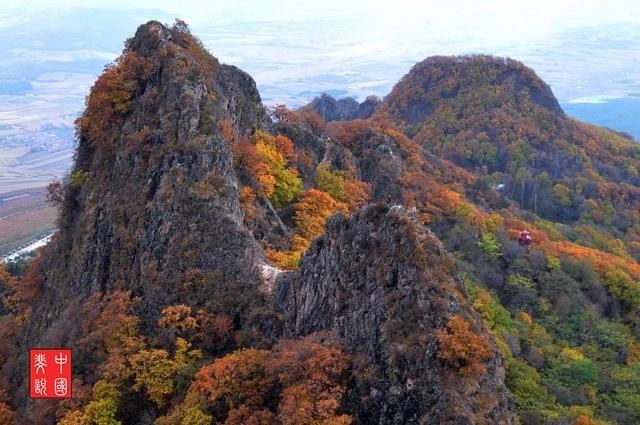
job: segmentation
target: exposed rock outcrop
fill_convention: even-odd
[[[355,99],[351,97],[336,99],[326,94],[322,94],[306,106],[312,108],[327,122],[334,121],[364,119],[371,117],[379,107],[381,103],[380,99],[375,96],[369,96],[363,103],[358,103]]]
[[[325,235],[315,241],[304,257],[299,271],[279,275],[274,292],[275,304],[284,316],[287,336],[304,335],[321,330],[331,330],[344,340],[348,348],[362,357],[352,396],[359,424],[514,424],[514,408],[504,384],[504,370],[503,361],[482,322],[466,300],[462,283],[457,279],[453,260],[435,236],[402,209],[373,205],[357,213],[350,219],[337,215],[328,222]],[[477,376],[463,376],[453,367],[438,357],[438,345],[433,334],[455,315],[461,316],[489,343],[491,354],[483,364],[485,372]]]
[[[30,345],[55,345],[69,343],[63,336],[48,333],[70,303],[96,292],[125,290],[142,299],[140,321],[147,332],[152,331],[163,307],[171,304],[185,303],[196,308],[215,297],[217,283],[235,281],[243,291],[261,292],[259,264],[263,263],[262,253],[252,236],[243,226],[231,149],[219,124],[225,121],[236,134],[244,134],[266,125],[268,120],[254,81],[245,73],[234,67],[222,65],[207,53],[187,31],[179,26],[169,28],[152,20],[138,29],[135,37],[129,41],[121,59],[97,81],[88,99],[86,112],[78,121],[80,138],[76,164],[66,191],[59,233],[42,255],[43,295],[35,307],[25,339]]]

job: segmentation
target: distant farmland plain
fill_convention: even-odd
[[[72,130],[68,128],[50,128],[46,130],[25,134],[0,137],[0,257],[6,256],[16,250],[51,233],[55,228],[56,210],[46,199],[46,186],[54,180],[62,180],[71,168],[74,149]]]
[[[21,190],[0,194],[0,257],[5,256],[35,240],[39,239],[49,234],[55,229],[56,209],[46,201],[46,190],[42,188]]]

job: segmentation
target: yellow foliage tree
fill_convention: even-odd
[[[178,338],[176,342],[176,351],[174,359],[171,359],[168,353],[164,350],[157,349],[147,350],[143,350],[131,356],[130,363],[135,376],[133,390],[139,390],[144,389],[151,399],[160,407],[164,406],[168,398],[174,391],[174,381],[180,370],[189,367],[194,361],[200,357],[200,352],[197,350],[190,351],[190,344],[182,338]]]
[[[75,410],[67,412],[64,416],[58,423],[60,425],[90,425],[94,424],[107,425],[120,425],[123,423],[116,418],[117,411],[121,403],[121,395],[116,386],[100,379],[94,386],[92,400],[85,406],[83,410]]]
[[[342,203],[338,202],[327,193],[317,189],[309,189],[294,206],[295,211],[296,233],[305,239],[309,241],[322,234],[326,218],[339,211],[346,212],[346,206]]]
[[[302,182],[294,168],[287,168],[288,158],[294,158],[293,146],[289,139],[285,137],[275,137],[261,131],[257,131],[254,135],[255,148],[258,155],[267,166],[269,173],[260,175],[258,179],[261,186],[268,188],[265,193],[277,208],[290,201],[302,191]]]

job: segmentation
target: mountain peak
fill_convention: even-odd
[[[640,358],[637,329],[639,256],[639,146],[612,133],[566,119],[549,87],[521,62],[488,56],[434,57],[417,64],[382,102],[372,96],[363,103],[323,95],[298,111],[276,106],[270,123],[251,76],[212,57],[181,20],[171,27],[152,20],[139,27],[122,54],[95,82],[77,126],[79,141],[74,169],[65,184],[52,185],[49,195],[60,208],[59,231],[18,282],[0,269],[0,338],[0,356],[7,364],[0,372],[0,384],[10,383],[20,424],[89,423],[108,416],[122,423],[350,423],[383,425],[400,423],[487,424],[592,423],[586,414],[633,424],[638,414],[629,407],[635,383],[627,379]],[[26,398],[27,347],[68,347],[74,350],[74,403],[44,404]],[[0,424],[6,416],[5,395],[0,390]]]
[[[327,222],[325,234],[314,242],[303,258],[299,270],[279,276],[274,290],[276,307],[282,311],[288,336],[298,336],[324,330],[332,331],[344,341],[347,347],[362,357],[367,378],[356,383],[354,392],[355,412],[362,424],[422,423],[463,424],[482,423],[504,424],[513,423],[514,414],[510,394],[504,388],[504,362],[480,318],[468,302],[463,284],[456,276],[454,260],[434,234],[400,206],[389,207],[377,203],[357,212],[349,218],[334,216]],[[455,361],[437,353],[436,344],[447,345],[441,338],[443,323],[459,322],[472,331],[478,347],[477,353],[463,359],[454,353]],[[470,374],[458,367],[462,364],[475,372]]]
[[[394,122],[403,126],[411,136],[417,135],[429,123],[428,127],[437,126],[450,133],[466,127],[466,120],[474,116],[501,113],[514,117],[537,114],[547,117],[557,117],[564,116],[562,109],[549,87],[532,70],[516,60],[485,55],[473,55],[469,56],[437,56],[428,58],[417,64],[405,75],[384,100],[382,111],[393,118]],[[460,121],[461,125],[451,126],[452,118]],[[453,117],[444,114],[444,110],[455,113]]]
[[[188,31],[186,25],[178,21],[172,28],[151,20],[138,28],[135,36],[127,42],[123,55],[100,76],[92,88],[83,114],[77,121],[79,141],[76,163],[66,188],[59,233],[44,254],[50,266],[45,272],[48,290],[32,323],[32,341],[61,342],[48,339],[46,321],[64,319],[64,310],[72,302],[99,292],[121,290],[143,298],[146,312],[141,321],[152,328],[164,306],[171,302],[187,302],[191,305],[204,304],[209,296],[191,294],[188,288],[194,279],[204,282],[213,279],[241,282],[255,289],[259,279],[259,264],[263,261],[260,250],[243,225],[230,142],[222,131],[223,123],[231,133],[246,134],[266,124],[267,118],[254,82],[248,75],[234,67],[219,64]]]
[[[173,30],[158,21],[152,20],[140,26],[136,31],[135,36],[128,41],[127,46],[130,49],[146,56],[150,53],[158,49],[160,45],[173,39]]]

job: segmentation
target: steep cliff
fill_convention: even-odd
[[[140,299],[139,316],[144,331],[153,333],[162,309],[168,305],[184,303],[196,308],[211,304],[230,284],[237,293],[255,292],[252,303],[263,299],[258,267],[263,261],[261,251],[250,234],[243,226],[231,148],[223,133],[222,122],[235,134],[244,134],[266,125],[267,118],[254,82],[247,74],[233,67],[220,64],[180,24],[170,28],[153,21],[140,27],[120,58],[97,80],[88,98],[86,111],[77,122],[79,141],[76,164],[66,187],[59,232],[43,253],[39,264],[41,292],[34,305],[24,340],[28,345],[70,345],[75,348],[73,314],[68,308],[92,294],[123,290]],[[231,317],[244,324],[246,316]],[[69,328],[57,333],[62,323]]]
[[[330,330],[345,341],[347,347],[359,355],[361,360],[354,362],[358,371],[351,398],[359,423],[376,424],[418,423],[425,424],[514,424],[514,410],[504,383],[503,361],[485,327],[466,299],[463,284],[456,278],[453,259],[444,250],[435,236],[399,207],[387,208],[380,205],[374,205],[356,213],[349,219],[339,216],[329,219],[325,235],[315,241],[304,257],[299,270],[279,276],[274,295],[276,307],[284,314],[287,336],[303,335],[322,330]],[[456,359],[442,355],[442,340],[437,337],[438,333],[453,317],[462,318],[480,338],[479,346],[486,344],[486,354],[479,348],[477,358]],[[476,372],[467,374],[463,369],[472,363]]]

